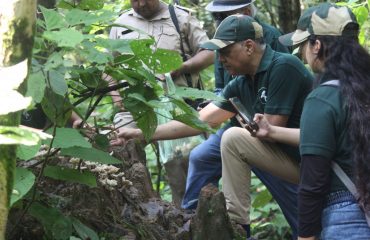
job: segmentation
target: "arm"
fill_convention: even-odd
[[[191,136],[197,135],[203,132],[202,131],[191,127],[183,123],[174,120],[167,123],[158,126],[151,140],[151,141],[164,140],[174,139]],[[231,112],[221,109],[212,103],[209,104],[199,112],[199,119],[209,124],[210,127],[216,127],[228,119],[234,116],[235,114]],[[119,139],[111,141],[111,145],[119,145],[129,139],[136,138],[143,140],[143,135],[141,129],[121,128],[121,131],[118,135]]]
[[[206,68],[212,64],[214,59],[214,52],[209,50],[201,50],[195,55],[191,58],[184,62],[180,68],[172,72],[171,73],[171,77],[174,78],[178,77],[183,74],[188,73],[193,74],[191,73],[196,73]]]
[[[286,128],[286,124],[288,117],[280,115],[259,114],[255,114],[254,121],[259,125],[259,130],[254,135],[259,138],[264,139],[275,142],[279,142],[284,143],[289,145],[298,146],[299,144],[300,133],[300,129]]]

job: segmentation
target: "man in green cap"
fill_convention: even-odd
[[[205,43],[201,47],[212,50],[217,50],[220,56],[220,61],[231,74],[240,75],[226,86],[223,92],[225,100],[211,103],[199,112],[199,118],[213,127],[217,127],[224,122],[232,118],[230,125],[235,126],[240,126],[234,117],[237,113],[228,99],[236,96],[251,114],[258,112],[264,113],[271,123],[279,126],[298,127],[299,120],[304,99],[310,91],[312,83],[312,76],[298,58],[294,56],[273,51],[263,40],[263,29],[252,17],[241,15],[233,15],[226,18],[217,29],[213,39]],[[231,218],[246,229],[247,235],[250,236],[249,223],[249,211],[250,207],[249,182],[245,182],[245,186],[239,189],[245,195],[243,199],[238,199],[228,194],[227,189],[224,189],[227,202],[227,207]],[[275,146],[276,151],[284,160],[284,167],[274,164],[275,152],[266,153],[266,158],[256,159],[254,167],[270,172],[281,177],[286,172],[298,172],[298,161],[289,156],[284,150],[298,150],[285,148],[281,146]],[[158,126],[153,136],[152,141],[180,138],[200,134],[200,131],[177,121],[172,121]],[[123,129],[119,135],[120,140],[116,140],[118,144],[122,141],[134,138],[144,139],[140,129]],[[240,209],[233,208],[235,201],[242,201],[244,206]],[[289,179],[292,183],[297,183],[298,173]],[[293,151],[291,155],[298,155],[298,151]],[[266,160],[271,165],[266,168]],[[242,127],[237,130],[243,131]]]

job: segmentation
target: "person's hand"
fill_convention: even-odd
[[[257,113],[257,115],[256,113],[253,120],[257,123],[257,124],[259,128],[257,132],[256,130],[252,135],[258,138],[266,138],[268,137],[271,130],[271,126],[270,124],[264,115],[262,114]]]
[[[136,138],[144,142],[144,138],[141,130],[137,128],[126,128],[122,127],[117,129],[117,133],[116,138],[115,138],[110,141],[110,145],[113,146],[121,146],[125,144],[128,140]]]

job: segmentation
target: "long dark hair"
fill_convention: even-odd
[[[363,202],[368,211],[370,208],[370,55],[358,42],[357,34],[353,34],[358,32],[358,24],[348,24],[345,29],[343,36],[311,36],[309,39],[310,44],[313,45],[316,39],[321,42],[321,48],[317,57],[325,62],[324,74],[330,74],[334,79],[340,79],[340,90],[348,110],[349,115],[348,118],[349,123],[348,128],[349,138],[353,148],[352,157],[354,161],[355,179],[361,202]]]

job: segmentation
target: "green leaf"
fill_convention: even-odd
[[[40,71],[37,72],[33,73],[32,72],[29,76],[27,82],[27,91],[26,96],[32,97],[33,102],[38,103],[39,103],[42,101],[44,94],[44,93],[46,86],[45,78],[44,74]]]
[[[59,31],[45,31],[43,34],[44,37],[49,40],[55,42],[60,47],[68,47],[75,48],[77,44],[81,43],[84,39],[83,35],[80,32],[73,29],[62,29]]]
[[[184,114],[176,115],[173,113],[172,112],[173,118],[173,119],[181,122],[187,125],[200,130],[210,132],[214,132],[215,130],[210,127],[207,123],[201,121],[198,117],[199,116],[195,116],[192,114]]]
[[[63,96],[67,93],[68,89],[68,87],[64,77],[64,74],[60,72],[55,70],[51,70],[50,72],[49,70],[49,80],[51,89],[57,94]]]
[[[77,233],[82,239],[99,240],[99,238],[97,234],[90,228],[88,227],[77,219],[76,218],[72,218],[72,223],[74,228]]]
[[[39,141],[38,144],[30,146],[23,145],[19,145],[17,148],[16,152],[17,158],[21,159],[22,160],[28,160],[34,157],[38,152],[41,146],[41,141]]]
[[[72,111],[72,107],[68,99],[66,99],[60,95],[57,94],[53,92],[50,88],[46,88],[44,97],[41,103],[44,112],[51,121],[56,123],[58,127],[64,127],[67,122],[70,118]]]
[[[62,54],[59,52],[54,52],[49,56],[47,61],[44,66],[45,70],[46,71],[50,71],[48,70],[54,69],[62,65],[64,60]]]
[[[99,149],[104,151],[108,151],[108,149],[110,145],[109,140],[107,136],[102,134],[96,134],[94,138],[94,142],[97,148],[99,148]]]
[[[267,189],[264,189],[264,190],[258,193],[252,204],[253,208],[260,208],[264,206],[269,202],[271,201],[272,197],[270,193]]]
[[[104,49],[96,49],[99,47],[93,43],[88,41],[84,41],[80,44],[82,44],[82,49],[77,49],[79,50],[75,52],[82,56],[81,57],[86,59],[91,62],[95,62],[99,64],[103,64],[108,63],[108,62],[113,60],[113,56],[111,54],[104,51],[102,50]]]
[[[40,7],[40,8],[43,14],[45,20],[46,28],[48,31],[67,27],[67,25],[65,21],[64,22],[64,17],[54,10],[45,8],[41,6]]]
[[[127,39],[110,39],[100,38],[98,37],[94,39],[96,42],[97,46],[103,47],[104,48],[111,52],[117,52],[125,54],[131,54],[128,56],[132,57],[133,55],[133,51],[131,50],[130,43],[135,40]]]
[[[370,11],[370,0],[367,1],[368,10]]]
[[[365,23],[369,16],[369,10],[364,6],[360,6],[354,9],[353,10],[353,11],[356,16],[358,22],[361,27],[364,23]]]
[[[222,97],[218,96],[212,92],[204,90],[201,90],[193,88],[181,87],[177,87],[176,90],[175,95],[179,97],[185,98],[196,99],[218,100],[224,100]]]
[[[56,128],[56,134],[53,143],[53,147],[56,148],[66,148],[75,147],[91,148],[92,146],[79,132],[78,130],[71,128]],[[50,145],[51,140],[48,140],[44,142],[45,144]],[[53,129],[49,129],[47,132],[51,134]]]
[[[63,155],[80,158],[87,161],[96,162],[104,164],[117,164],[122,163],[122,162],[115,158],[111,156],[107,153],[97,149],[93,148],[72,147],[70,148],[66,148],[61,150],[61,155]]]
[[[51,166],[47,166],[44,171],[44,176],[52,178],[58,180],[62,180],[68,182],[84,184],[90,187],[95,187],[97,186],[96,181],[96,179],[93,173],[87,171],[83,172],[81,172],[75,169],[65,168],[67,167]]]
[[[170,74],[168,72],[166,75],[165,73],[165,78],[166,82],[168,95],[174,95],[176,92],[176,87],[174,83]]]
[[[42,138],[50,137],[50,136],[40,131],[38,132],[34,130],[18,127],[0,126],[0,145],[5,144],[17,144],[30,145],[34,145],[38,144],[39,140]]]
[[[82,24],[87,26],[95,23],[112,21],[111,20],[117,16],[111,11],[99,11],[91,12],[85,11],[78,9],[71,9],[71,10],[67,12],[65,18],[66,20],[69,24],[71,26]]]
[[[82,0],[77,7],[81,9],[88,10],[97,10],[102,9],[104,5],[104,1],[102,0]]]
[[[181,67],[183,61],[181,56],[178,51],[163,49],[157,49],[152,56],[147,65],[151,68],[157,73],[166,73],[179,68]]]
[[[68,239],[72,234],[72,223],[70,219],[62,215],[60,211],[55,208],[49,208],[42,205],[36,202],[34,202],[29,209],[29,213],[38,220],[40,221],[44,228],[48,239],[52,239],[61,240]]]
[[[27,194],[34,184],[35,180],[35,175],[30,171],[26,169],[17,167],[15,171],[15,175],[14,182],[13,191],[11,196],[10,207],[16,202],[22,198],[23,196]]]
[[[144,114],[141,115],[140,118],[136,119],[137,123],[137,126],[142,130],[144,137],[147,142],[149,142],[155,131],[158,124],[156,114],[153,109],[147,109]]]

